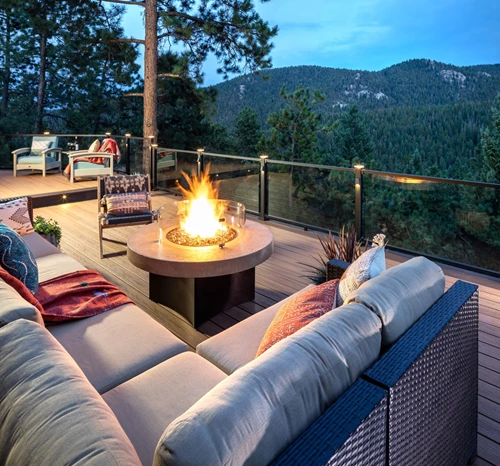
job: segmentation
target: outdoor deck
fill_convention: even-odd
[[[41,172],[36,170],[33,174],[30,170],[23,170],[18,172],[18,176],[14,178],[12,170],[0,170],[0,194],[1,198],[30,195],[28,196],[47,196],[47,194],[67,194],[72,191],[77,191],[90,188],[96,190],[97,184],[96,180],[82,181],[71,183],[66,177],[54,170],[47,173],[46,177],[41,176]]]
[[[121,287],[136,304],[193,348],[204,339],[227,328],[306,286],[310,282],[301,276],[307,272],[304,264],[312,264],[320,249],[315,233],[274,222],[265,222],[273,232],[275,239],[275,252],[269,260],[256,268],[256,295],[253,301],[235,307],[218,315],[197,330],[193,329],[186,320],[171,310],[148,299],[148,274],[130,264],[126,256],[126,239],[134,227],[128,227],[105,230],[105,236],[108,240],[104,242],[105,259],[99,260],[97,224],[97,205],[96,200],[76,203],[69,203],[36,209],[34,214],[56,219],[62,227],[63,235],[61,247],[64,252],[74,257],[87,267],[100,271],[107,279]],[[500,280],[449,267],[443,267],[446,274],[446,286],[450,286],[458,279],[478,283],[480,290],[479,377],[479,404],[478,455],[475,465],[500,465]],[[44,180],[41,176],[25,176],[15,179],[9,171],[0,171],[0,198],[19,195],[35,195],[45,193],[62,193],[70,189],[95,188],[95,181],[85,181],[72,184],[59,174],[47,176]],[[176,197],[157,192],[152,195],[155,209],[163,204],[170,204],[174,215]],[[406,260],[406,256],[389,253],[387,261],[389,267]]]

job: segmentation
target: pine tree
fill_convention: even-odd
[[[263,135],[258,145],[259,150],[267,153],[270,157],[294,162],[317,163],[323,163],[323,157],[318,152],[318,133],[330,133],[332,126],[323,124],[320,115],[313,111],[313,107],[326,98],[318,90],[312,91],[299,85],[293,93],[286,93],[286,86],[282,87],[280,95],[287,103],[279,112],[268,115],[267,123],[271,128],[269,134]]]
[[[190,64],[189,69],[191,76],[198,82],[202,81],[201,67],[209,54],[213,54],[220,65],[217,71],[227,77],[229,73],[250,72],[271,67],[271,61],[269,55],[272,48],[271,40],[277,33],[277,27],[271,27],[259,16],[254,7],[253,0],[202,0],[195,2],[191,0],[104,0],[108,2],[144,7],[145,16],[145,39],[119,39],[120,42],[129,42],[145,45],[144,62],[144,90],[142,94],[144,101],[144,115],[143,132],[145,138],[151,135],[158,136],[157,123],[157,114],[158,78],[183,79],[184,75],[175,73],[158,73],[157,60],[163,42],[172,50],[177,50],[178,55]],[[145,146],[143,165],[144,171],[149,172],[149,159]]]
[[[492,126],[482,132],[480,143],[478,147],[478,157],[482,167],[482,171],[485,179],[500,182],[500,94],[497,98],[497,106],[492,108]]]
[[[335,149],[335,153],[340,159],[341,163],[347,166],[352,166],[357,163],[366,163],[373,157],[374,147],[367,130],[362,120],[358,106],[353,105],[349,107],[348,111],[344,113],[338,122],[337,128],[334,134]]]
[[[257,146],[262,135],[261,126],[257,115],[255,111],[248,107],[244,107],[238,114],[234,122],[235,132],[234,130],[235,148],[237,154],[243,156],[256,156],[258,152]]]

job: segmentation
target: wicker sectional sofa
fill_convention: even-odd
[[[256,348],[281,302],[198,345],[197,353],[189,352],[186,345],[135,306],[128,305],[88,319],[44,328],[36,312],[4,283],[0,282],[0,447],[0,465],[49,465],[70,464],[95,465],[174,464],[183,465],[291,464],[368,465],[464,465],[475,455],[477,423],[477,340],[478,294],[476,286],[459,281],[443,294],[444,278],[435,265],[419,257],[392,269],[362,286],[343,307],[322,317],[255,359]],[[78,262],[51,246],[35,233],[24,237],[37,258],[41,280],[83,268]],[[420,306],[423,316],[413,315],[414,323],[396,319],[387,309],[397,301],[396,315],[403,309],[405,318]],[[384,346],[395,334],[398,341]],[[401,285],[407,293],[396,292]]]

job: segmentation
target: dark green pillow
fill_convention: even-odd
[[[13,276],[23,282],[26,287],[35,295],[38,290],[38,268],[35,258],[27,245],[17,233],[9,227],[0,222],[0,266]]]

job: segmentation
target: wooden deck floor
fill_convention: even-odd
[[[320,249],[314,233],[273,222],[265,222],[273,232],[275,239],[275,251],[271,258],[256,269],[256,296],[254,301],[242,304],[218,315],[197,330],[193,329],[186,320],[172,310],[148,300],[148,273],[131,266],[126,257],[126,240],[133,227],[105,230],[105,259],[99,260],[97,224],[97,201],[83,202],[36,209],[35,214],[56,219],[63,228],[62,250],[75,258],[87,267],[100,271],[107,279],[121,287],[139,306],[193,348],[201,341],[246,318],[309,284],[308,280],[300,276],[305,273],[305,267],[300,263],[311,264]],[[480,289],[479,378],[479,404],[478,457],[475,464],[479,466],[488,465],[500,465],[500,281],[480,275],[449,267],[443,267],[446,275],[446,286],[451,286],[458,278],[478,284]],[[174,211],[173,204],[177,198],[156,192],[153,197],[154,208],[164,204],[170,205]],[[406,260],[406,256],[390,253],[387,260],[389,267]]]
[[[46,195],[49,193],[65,193],[72,191],[80,190],[84,188],[96,188],[97,185],[96,180],[84,180],[72,183],[65,177],[55,170],[47,172],[46,178],[42,176],[40,170],[33,173],[29,170],[25,170],[18,172],[18,176],[14,178],[12,170],[0,170],[0,199],[4,198],[20,196],[31,196]]]

